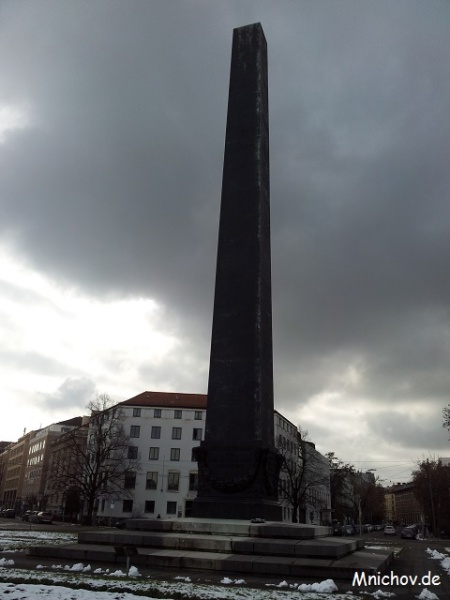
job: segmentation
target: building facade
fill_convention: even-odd
[[[52,442],[64,433],[72,429],[81,425],[82,417],[76,417],[72,419],[52,424],[35,432],[31,440],[30,438],[26,462],[22,493],[21,511],[32,510],[45,510],[47,506],[47,497],[45,491],[48,475],[52,446]]]
[[[197,394],[179,394],[152,392],[145,392],[120,404],[125,430],[129,436],[129,455],[139,457],[140,468],[138,472],[130,473],[123,484],[128,492],[123,498],[104,495],[100,500],[97,512],[97,519],[111,520],[131,517],[164,518],[187,517],[191,515],[192,502],[197,492],[198,474],[197,465],[193,455],[193,449],[199,445],[204,436],[206,411],[206,396]]]
[[[21,510],[23,503],[23,489],[30,444],[36,435],[36,431],[26,433],[16,442],[9,444],[0,456],[0,466],[2,477],[0,484],[0,493],[2,508],[14,508],[17,512]]]
[[[97,510],[97,520],[109,522],[123,518],[175,518],[191,516],[192,502],[197,495],[198,470],[193,451],[204,438],[207,403],[207,395],[145,392],[119,404],[126,432],[129,436],[129,456],[138,457],[140,469],[130,473],[124,482],[126,493],[122,497],[105,494],[100,498]],[[310,462],[320,468],[320,485],[311,486],[308,514],[313,513],[313,519],[317,524],[329,520],[329,470],[326,478],[327,461],[311,444],[310,451],[316,459]],[[275,444],[286,457],[293,461],[299,460],[297,427],[274,410]],[[280,485],[280,499],[283,509],[283,520],[292,522],[292,509],[289,497],[285,492],[288,481],[282,470]]]

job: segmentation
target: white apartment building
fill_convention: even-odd
[[[204,438],[207,400],[207,395],[194,394],[151,392],[144,392],[135,397],[120,403],[125,432],[129,437],[129,458],[139,457],[140,469],[125,480],[128,496],[121,499],[104,495],[100,500],[97,513],[97,519],[115,520],[125,518],[178,518],[191,516],[192,502],[197,495],[198,473],[197,463],[194,459],[193,451]],[[275,440],[276,447],[285,449],[294,459],[298,457],[297,427],[274,410]],[[280,500],[283,505],[283,520],[290,522],[292,515],[289,503],[280,494]]]
[[[305,451],[307,455],[307,463],[309,467],[306,474],[306,482],[309,487],[305,499],[305,505],[306,517],[305,522],[317,525],[331,523],[331,505],[330,482],[330,471],[329,460],[316,449],[314,443],[308,442],[305,445]]]
[[[298,437],[298,428],[275,409],[274,414],[274,429],[275,445],[279,452],[287,459],[293,461],[298,462],[299,458]],[[279,500],[282,506],[283,521],[292,522],[292,507],[287,497],[286,489],[289,484],[289,478],[283,468],[280,473],[279,488]]]
[[[206,396],[199,394],[183,394],[152,392],[146,392],[119,404],[122,408],[125,431],[130,437],[129,456],[137,454],[140,460],[140,471],[131,475],[125,485],[130,493],[128,498],[118,499],[106,496],[100,499],[97,518],[127,518],[131,517],[166,518],[189,517],[191,513],[192,501],[196,497],[198,476],[197,463],[193,457],[193,448],[199,445],[204,436],[206,409]]]

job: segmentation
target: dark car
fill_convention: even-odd
[[[53,514],[49,512],[43,512],[45,511],[41,512],[38,512],[36,516],[36,521],[37,523],[46,524],[52,524],[53,522]]]
[[[343,535],[347,535],[345,536],[351,535],[355,535],[356,533],[356,529],[355,525],[345,525],[343,528]]]
[[[413,527],[404,527],[401,533],[401,538],[406,539],[416,539],[416,537],[417,533],[415,528]]]
[[[1,517],[4,518],[15,518],[15,513],[14,509],[3,509],[5,510],[1,511]]]
[[[119,529],[125,529],[126,527],[126,520],[124,519],[120,519],[115,523],[115,527]]]

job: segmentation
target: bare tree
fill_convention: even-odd
[[[63,439],[59,439],[58,447],[53,454],[50,481],[50,487],[53,493],[61,493],[65,490],[77,490],[80,500],[85,505],[86,522],[91,524],[100,498],[120,499],[129,497],[139,468],[139,457],[136,447],[132,446],[124,429],[121,405],[113,405],[109,397],[103,393],[87,405],[90,412],[89,427],[81,427],[66,433]]]
[[[442,412],[443,420],[442,426],[448,430],[450,433],[450,403],[448,406],[444,408]]]
[[[443,465],[440,459],[427,459],[418,462],[417,469],[413,471],[414,492],[426,520],[431,527],[432,531],[435,535],[442,530],[450,532],[450,467]]]
[[[317,491],[320,486],[329,487],[329,478],[323,473],[323,466],[317,458],[314,448],[314,444],[307,440],[307,432],[300,429],[297,434],[297,452],[293,453],[287,445],[278,448],[283,458],[280,481],[281,487],[281,498],[288,502],[292,510],[292,522],[306,522],[306,506],[312,506],[322,508],[323,500]]]
[[[344,462],[336,456],[334,452],[330,452],[325,455],[329,461],[330,471],[330,488],[332,515],[340,522],[344,524],[353,512],[353,492],[351,482],[351,478],[355,471],[353,465]]]

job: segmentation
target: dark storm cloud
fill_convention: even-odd
[[[446,4],[394,3],[287,3],[246,2],[125,3],[100,1],[91,3],[4,3],[0,60],[4,103],[27,103],[32,109],[33,126],[11,136],[1,149],[1,229],[38,269],[96,295],[149,296],[161,301],[199,357],[208,357],[232,27],[261,20],[269,46],[275,365],[277,403],[294,410],[312,396],[333,387],[350,364],[362,365],[364,376],[359,390],[348,396],[349,404],[358,402],[358,393],[373,402],[395,402],[405,397],[424,398],[439,410],[450,388],[449,284],[450,230],[450,119],[450,44],[448,37],[450,9]],[[149,364],[148,381],[171,382],[173,366],[157,375]],[[194,383],[188,365],[183,381]]]

